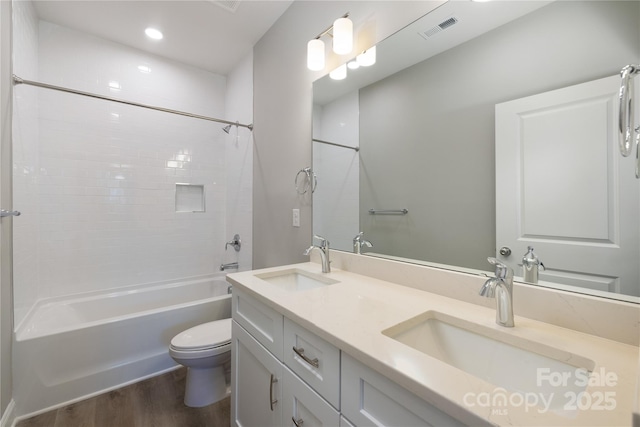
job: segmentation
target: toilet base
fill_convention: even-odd
[[[186,385],[184,404],[190,407],[203,407],[214,403],[227,397],[229,393],[225,377],[225,371],[223,366],[219,366],[212,368],[187,368]]]

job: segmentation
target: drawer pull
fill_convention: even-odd
[[[274,412],[274,406],[277,402],[277,399],[273,400],[273,384],[278,382],[277,378],[275,378],[273,374],[271,374],[270,381],[270,394],[269,398],[270,402],[270,410]]]
[[[293,351],[306,362],[317,369],[319,366],[319,361],[316,357],[312,360],[308,358],[308,357],[304,355],[304,349],[302,348],[297,349],[294,345],[293,350]]]
[[[292,417],[292,421],[293,421],[295,427],[299,427],[303,425],[303,419],[300,419],[296,420],[295,417]]]

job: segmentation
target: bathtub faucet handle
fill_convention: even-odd
[[[239,234],[235,234],[232,240],[226,243],[225,246],[225,250],[227,250],[229,245],[233,246],[236,252],[239,252],[241,248],[241,242]]]

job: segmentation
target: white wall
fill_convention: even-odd
[[[297,197],[293,183],[296,173],[301,169],[311,165],[312,81],[328,72],[337,62],[331,58],[324,72],[311,72],[306,67],[306,43],[325,29],[338,17],[349,10],[356,31],[367,29],[368,37],[358,38],[358,49],[364,49],[388,36],[434,8],[442,2],[418,1],[303,1],[294,3],[254,47],[254,141],[254,242],[253,261],[256,268],[306,261],[301,252],[311,243],[311,200]],[[301,209],[301,228],[291,226],[291,208]]]
[[[354,237],[359,233],[359,152],[314,141],[313,146],[313,170],[319,181],[313,197],[313,232],[322,236],[329,240],[332,248],[351,251]],[[324,106],[313,105],[313,138],[353,147],[359,146],[359,101],[358,92],[354,91]]]
[[[0,366],[0,420],[10,423],[11,414],[8,408],[12,399],[12,386],[13,382],[11,365],[12,337],[12,305],[11,278],[11,220],[3,219],[0,225]],[[0,1],[0,194],[0,203],[3,209],[10,209],[11,205],[11,169],[10,165],[11,133],[11,32],[12,25],[11,18],[12,3],[8,1]]]
[[[14,172],[16,205],[23,213],[21,226],[16,227],[14,238],[18,255],[35,242],[36,258],[23,263],[16,255],[15,272],[16,321],[20,320],[37,299],[217,272],[225,256],[227,199],[226,140],[220,124],[99,100],[32,87],[20,86],[15,89],[17,102],[30,91],[38,92],[39,112],[37,147],[28,146],[22,108],[17,108],[15,123],[19,128],[14,141],[16,165]],[[212,117],[223,117],[225,113],[226,78],[174,62],[92,36],[42,21],[39,25],[38,80],[53,84]],[[175,183],[201,184],[205,186],[206,213],[175,212]],[[152,72],[142,72],[138,66],[148,67]]]

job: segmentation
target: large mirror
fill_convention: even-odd
[[[636,1],[506,1],[489,2],[449,1],[376,46],[376,64],[349,70],[346,79],[337,81],[326,76],[314,82],[313,169],[319,183],[313,197],[313,232],[328,237],[334,250],[354,251],[354,237],[363,231],[362,253],[484,274],[493,273],[486,257],[496,257],[513,267],[518,280],[536,281],[539,285],[640,302],[640,180],[634,179],[635,157],[623,158],[617,151],[617,97],[622,66],[640,63],[640,3]],[[524,276],[523,259],[531,246],[541,266]]]

